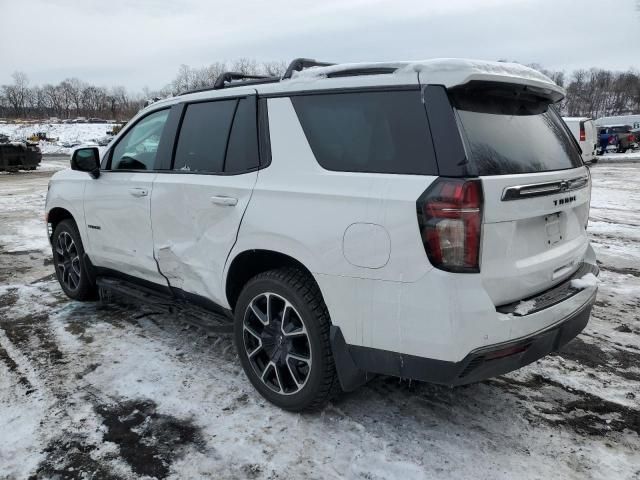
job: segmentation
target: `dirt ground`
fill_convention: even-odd
[[[640,164],[605,164],[592,167],[594,185],[589,231],[600,263],[602,284],[587,330],[558,353],[511,374],[476,384],[453,389],[380,376],[354,393],[343,395],[319,414],[284,413],[263,400],[251,387],[240,367],[229,335],[209,337],[167,314],[149,308],[117,303],[80,303],[67,300],[55,280],[42,216],[48,179],[56,169],[66,167],[67,159],[46,158],[41,171],[0,175],[0,478],[127,478],[236,478],[240,479],[347,478],[377,479],[396,478],[574,478],[639,479],[640,467]]]

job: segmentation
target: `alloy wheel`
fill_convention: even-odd
[[[78,250],[72,237],[68,232],[62,231],[57,237],[55,246],[56,260],[60,281],[70,290],[76,290],[80,284],[81,274],[81,268]]]
[[[268,292],[254,297],[246,308],[243,321],[243,346],[255,373],[266,386],[277,393],[285,395],[295,394],[305,386],[310,374],[312,362],[312,355],[308,333],[302,317],[288,300],[274,293]]]

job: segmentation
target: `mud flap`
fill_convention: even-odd
[[[340,328],[332,325],[330,328],[330,339],[333,356],[340,383],[343,391],[348,392],[352,391],[364,384],[374,376],[358,368],[350,354],[349,350]]]

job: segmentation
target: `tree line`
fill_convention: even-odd
[[[202,67],[180,66],[174,79],[162,89],[153,92],[145,88],[142,92],[132,93],[122,86],[104,87],[92,85],[77,78],[69,78],[57,84],[31,85],[26,74],[22,72],[14,72],[11,83],[0,86],[0,118],[43,119],[54,117],[65,119],[81,117],[126,120],[130,118],[152,99],[163,98],[189,90],[212,86],[219,75],[225,71],[233,71],[245,74],[278,76],[285,72],[287,62],[258,62],[253,59],[241,58],[230,63],[218,62]],[[563,115],[593,117],[640,113],[640,73],[635,70],[620,72],[596,68],[575,70],[568,75],[561,71],[550,71],[537,64],[528,65],[544,73],[566,89],[567,95],[560,105]]]

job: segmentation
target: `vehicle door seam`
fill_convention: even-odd
[[[158,273],[164,278],[167,283],[168,288],[173,288],[170,283],[169,279],[162,271],[158,260],[156,255],[155,246],[155,236],[153,228],[152,212],[153,204],[153,189],[155,182],[158,177],[157,172],[151,183],[151,191],[149,197],[149,219],[151,228],[152,240],[152,255],[156,265]]]

